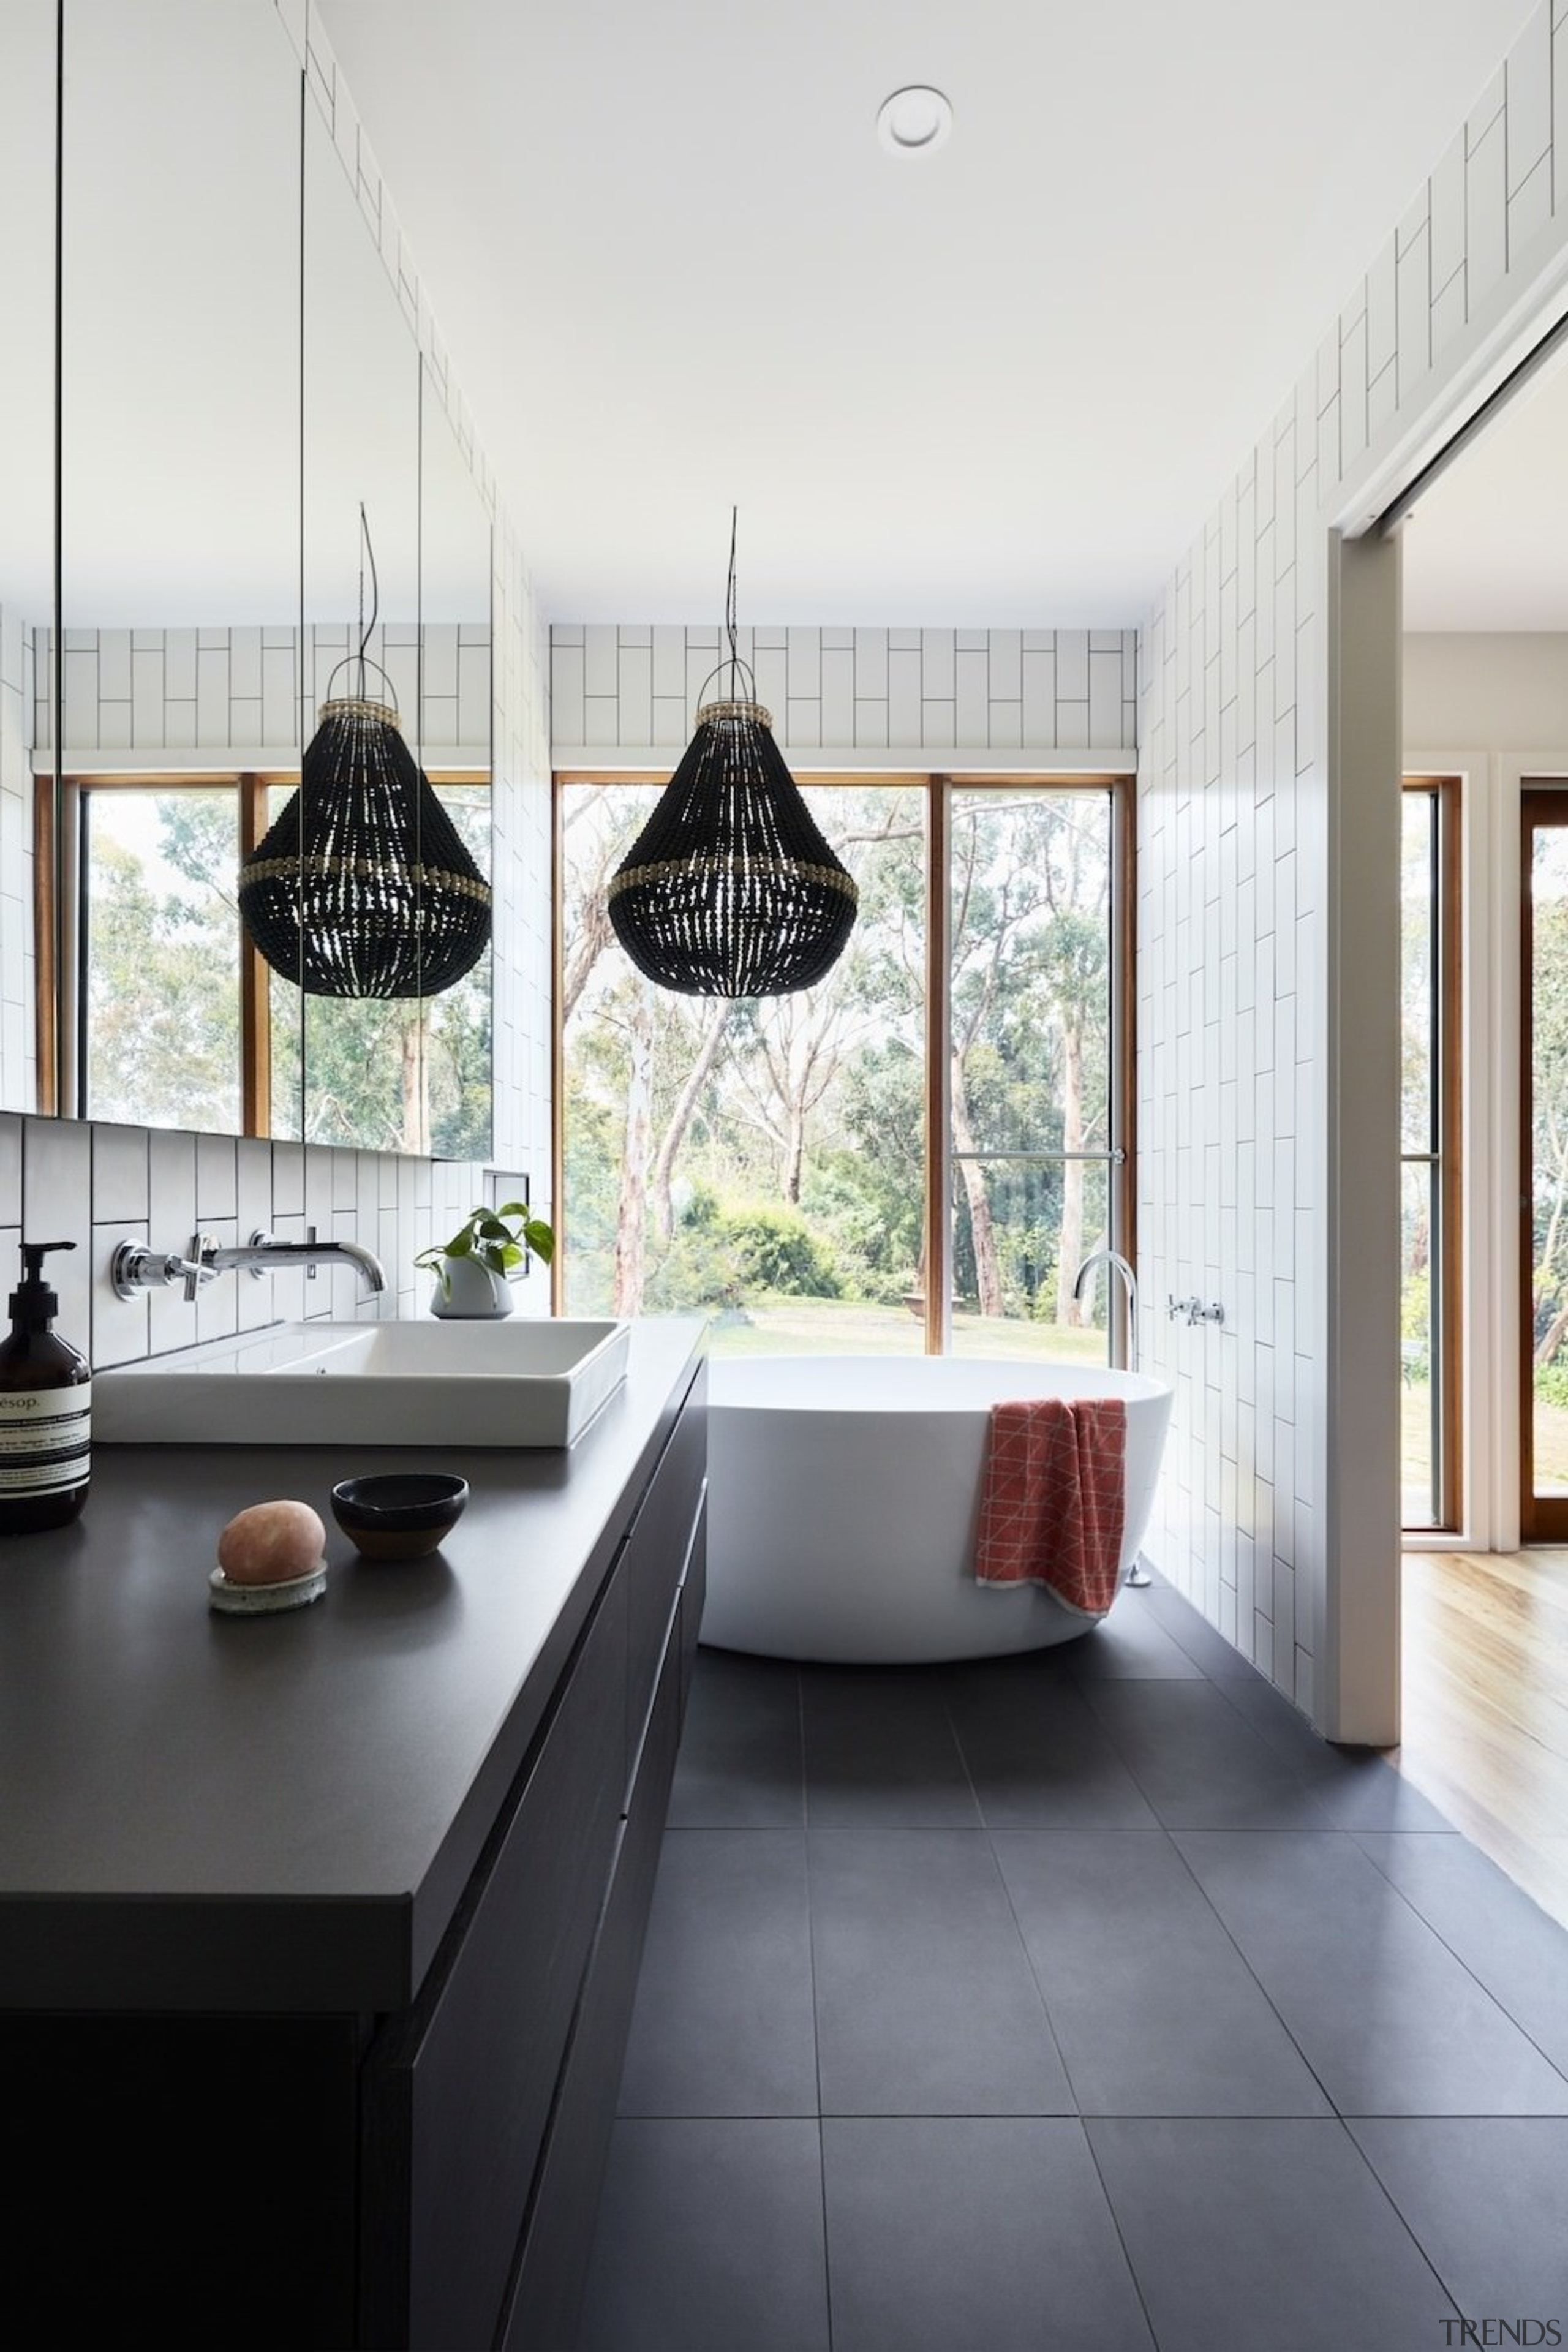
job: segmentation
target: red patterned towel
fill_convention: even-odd
[[[1109,1611],[1117,1591],[1124,1518],[1125,1404],[1120,1398],[1074,1400],[1045,1399],[997,1403],[992,1407],[990,1444],[984,1481],[975,1564],[976,1580],[983,1584],[1043,1583],[1068,1610],[1096,1619]]]

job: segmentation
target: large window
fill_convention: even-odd
[[[1527,786],[1521,794],[1523,894],[1521,906],[1521,1528],[1526,1543],[1568,1543],[1568,793],[1552,782]]]
[[[1451,782],[1408,780],[1403,797],[1402,937],[1402,1518],[1412,1530],[1458,1527],[1458,863],[1457,786]]]
[[[1087,1253],[1110,1237],[1118,1168],[1114,1076],[1112,887],[1115,860],[1110,793],[964,788],[948,795],[951,940],[947,1014],[953,1218],[952,1343],[957,1352],[1105,1356],[1101,1283],[1087,1293],[1089,1307],[1073,1297],[1072,1278]]]
[[[457,1158],[488,1158],[490,1137],[491,977],[489,951],[457,986],[428,1001],[331,1000],[304,996],[251,949],[240,927],[236,896],[238,864],[289,799],[295,778],[247,777],[68,779],[64,807],[69,980],[74,992],[75,1099],[83,1117],[266,1135]],[[482,779],[442,777],[431,781],[482,870],[489,866],[489,790]]]
[[[819,987],[785,998],[734,1002],[676,997],[646,982],[617,947],[605,913],[605,887],[663,786],[566,775],[558,780],[561,1279],[569,1313],[708,1312],[717,1349],[1104,1355],[1121,1314],[1102,1280],[1071,1295],[1077,1265],[1098,1246],[1128,1247],[1122,1103],[1127,1061],[1119,964],[1124,876],[1119,790],[1104,782],[1039,784],[916,778],[814,782],[805,789],[815,817],[859,884],[861,914],[843,959]]]

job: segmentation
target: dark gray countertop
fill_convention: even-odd
[[[670,1426],[701,1349],[703,1325],[685,1318],[635,1327],[627,1381],[570,1453],[433,1452],[399,1448],[99,1447],[83,1518],[53,1535],[0,1538],[0,2007],[372,2011],[404,2006],[427,1968]],[[329,1591],[310,1608],[254,1620],[216,1615],[206,1601],[218,1531],[240,1507],[282,1494],[310,1502],[328,1525]],[[473,1489],[465,1516],[434,1559],[395,1565],[362,1563],[330,1517],[331,1486],[362,1471],[417,1466],[456,1469]]]

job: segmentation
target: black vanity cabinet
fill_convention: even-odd
[[[146,2334],[164,2346],[384,2347],[566,2352],[573,2342],[701,1605],[706,1516],[706,1374],[696,1325],[638,1330],[633,1379],[569,1457],[461,1457],[477,1490],[445,1583],[344,1582],[337,1624],[209,1622],[177,1613],[186,1717],[161,1719],[155,1692],[123,1706],[154,1751],[136,1764],[115,1725],[84,1717],[75,1816],[66,1814],[61,1758],[36,1765],[42,1818],[31,1834],[17,1820],[19,1749],[0,1710],[6,1811],[0,1835],[0,2092],[26,2177],[5,2226],[8,2316],[18,2342]],[[22,1659],[44,1657],[51,1612],[98,1589],[86,1550],[55,1556],[66,1590],[0,1593],[0,1684],[28,1711],[4,1658],[8,1606]],[[270,1723],[277,1744],[250,1762],[279,1779],[224,1860],[223,1808],[239,1768],[224,1743],[256,1742]],[[258,1457],[233,1450],[179,1456],[215,1513],[253,1480]],[[81,1801],[110,1787],[119,1756],[127,1815],[119,1840]],[[139,1526],[132,1449],[121,1450],[121,1529]],[[521,1679],[498,1654],[507,1627],[535,1646]],[[76,1855],[42,1863],[68,1817],[86,1823]],[[212,1800],[174,1767],[205,1753],[219,1788]],[[170,1809],[163,1846],[132,1810],[140,1797]],[[157,1528],[137,1539],[151,1564],[161,1548]],[[103,1660],[78,1674],[85,1700]],[[519,1601],[532,1559],[538,1594]]]
[[[415,2004],[378,2032],[362,2068],[362,2340],[369,2346],[468,2347],[504,2341],[527,2352],[570,2347],[681,1720],[684,1668],[700,1613],[705,1521],[705,1425],[700,1393],[681,1415],[450,1931]]]

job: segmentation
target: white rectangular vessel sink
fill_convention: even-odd
[[[282,1324],[100,1373],[94,1380],[94,1436],[102,1441],[127,1443],[569,1447],[625,1377],[631,1328],[625,1322],[562,1319]]]

